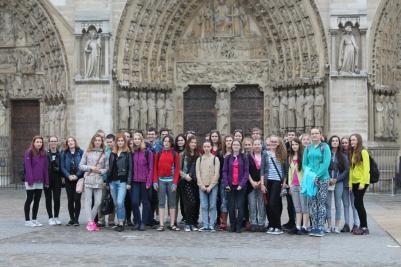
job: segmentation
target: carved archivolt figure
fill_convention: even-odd
[[[352,28],[349,25],[345,27],[345,31],[340,42],[339,47],[339,63],[338,67],[340,71],[353,73],[355,71],[358,66],[358,48],[356,40],[352,32]]]
[[[87,79],[94,78],[100,78],[100,74],[101,42],[96,30],[93,28],[89,30],[89,36],[90,38],[85,45],[84,51],[85,67],[85,76],[83,76]]]

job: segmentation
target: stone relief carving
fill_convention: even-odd
[[[395,141],[398,137],[398,128],[396,125],[396,121],[399,115],[398,105],[396,100],[395,91],[387,92],[379,92],[375,91],[374,94],[374,120],[375,118],[374,127],[374,137],[379,140],[388,141]]]
[[[339,53],[338,68],[340,72],[350,73],[354,73],[358,72],[358,45],[355,37],[353,33],[351,25],[346,25],[342,36],[340,41],[339,48]]]
[[[324,123],[324,107],[325,101],[323,93],[323,88],[318,87],[315,91],[314,108],[314,114],[315,124],[314,122],[315,127],[323,127]]]
[[[230,130],[229,129],[228,120],[230,107],[229,96],[228,92],[220,91],[219,90],[215,107],[217,112],[217,120],[216,125],[219,130],[223,135],[228,134],[229,134]]]
[[[84,78],[87,79],[95,79],[100,77],[101,52],[101,44],[100,39],[96,30],[96,28],[90,28],[88,32],[89,38],[89,39],[86,43],[84,49],[84,65],[85,73]]]
[[[6,126],[7,110],[3,102],[3,101],[0,100],[0,136],[4,136],[6,128]]]
[[[125,91],[121,91],[119,94],[118,104],[119,110],[119,129],[122,130],[128,130],[129,128],[129,99]]]

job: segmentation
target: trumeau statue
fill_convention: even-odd
[[[229,134],[228,123],[227,117],[228,119],[229,104],[229,100],[225,92],[219,92],[219,96],[215,106],[217,113],[217,129],[223,134]]]
[[[88,33],[90,38],[86,43],[84,49],[85,71],[84,79],[95,79],[100,77],[101,48],[101,44],[100,39],[96,30],[97,29],[91,28]]]
[[[353,73],[357,71],[358,65],[358,46],[355,37],[352,32],[352,27],[349,25],[347,25],[341,39],[339,46],[339,56],[338,69],[342,72]]]
[[[130,120],[129,124],[130,126],[130,130],[135,130],[139,129],[140,109],[140,107],[138,99],[138,92],[137,92],[133,91],[135,92],[130,92],[130,98],[129,102],[130,112]]]
[[[119,110],[119,129],[122,130],[128,130],[129,114],[129,102],[127,96],[123,93],[125,92],[121,92],[119,96],[118,102]]]
[[[296,98],[296,124],[298,131],[302,131],[305,125],[304,124],[304,108],[305,104],[304,91],[303,89],[297,89],[296,92],[297,97]]]
[[[4,133],[2,132],[5,131],[6,127],[5,128],[6,117],[7,115],[6,108],[3,103],[4,102],[0,101],[0,135],[1,137]]]

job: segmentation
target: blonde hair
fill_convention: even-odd
[[[282,140],[283,139],[277,136],[273,135],[269,137],[272,138],[277,138],[278,144],[278,145],[275,151],[276,158],[281,162],[283,163],[286,160],[287,156],[287,150]]]
[[[133,135],[132,142],[135,137],[136,136],[140,138],[141,142],[142,143],[138,146],[137,146],[134,141],[133,143],[133,151],[144,150],[146,149],[146,145],[144,141],[144,139],[142,135],[143,134],[138,133],[134,133]]]

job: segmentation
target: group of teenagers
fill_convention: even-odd
[[[100,205],[110,191],[116,210],[107,216],[109,226],[120,232],[128,228],[141,231],[151,228],[161,231],[168,229],[174,231],[227,231],[240,233],[244,230],[277,235],[286,232],[299,235],[323,236],[327,233],[351,232],[356,235],[369,234],[363,198],[370,182],[369,153],[364,147],[361,135],[357,134],[341,138],[334,135],[327,140],[318,128],[311,129],[310,133],[296,137],[295,132],[290,132],[283,138],[273,135],[263,140],[262,131],[258,128],[252,129],[251,136],[245,137],[241,129],[235,130],[233,134],[222,137],[218,130],[212,130],[201,143],[193,131],[173,137],[167,129],[162,129],[158,132],[153,127],[146,131],[146,139],[141,131],[105,135],[101,129],[92,137],[87,150],[82,150],[74,137],[68,137],[60,150],[58,137],[49,137],[47,150],[42,136],[35,136],[24,155],[24,177],[27,196],[24,208],[25,214],[25,225],[31,227],[42,226],[37,217],[41,194],[44,189],[49,225],[60,225],[59,213],[61,188],[65,186],[68,202],[69,220],[66,226],[78,226],[81,207],[81,195],[84,194],[86,230],[97,231],[106,225],[106,216],[101,212]],[[282,226],[283,197],[287,200],[288,222]],[[331,213],[333,201],[335,206],[335,219],[333,224]],[[177,224],[178,206],[183,220]],[[350,220],[350,205],[353,216],[352,226]],[[344,218],[340,225],[343,212]]]

